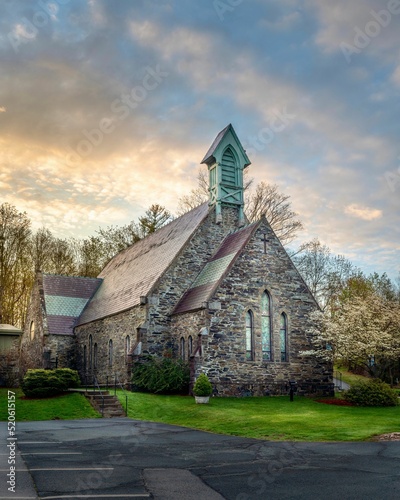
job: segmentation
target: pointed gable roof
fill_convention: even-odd
[[[73,328],[76,321],[91,298],[101,283],[101,279],[80,277],[43,274],[43,281],[44,301],[46,312],[48,331],[49,334],[73,334]]]
[[[141,297],[148,295],[152,288],[182,250],[200,224],[207,217],[209,210],[207,202],[183,215],[116,255],[106,266],[99,276],[102,280],[102,284],[78,320],[77,325],[81,325],[96,320],[118,313],[140,304]]]
[[[256,230],[260,223],[258,222],[252,224],[229,235],[224,239],[214,256],[207,262],[191,286],[185,293],[174,309],[173,314],[179,314],[203,308],[205,303],[209,300],[238,257],[240,253]]]
[[[241,163],[244,168],[251,164],[251,163],[240,141],[237,136],[233,126],[230,124],[221,131],[219,133],[215,139],[201,162],[202,163],[208,164],[216,161],[221,162],[222,155],[227,146],[231,145],[234,146],[235,150],[241,158],[240,157]]]

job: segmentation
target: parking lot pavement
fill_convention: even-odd
[[[19,500],[81,499],[85,498],[104,499],[153,498],[163,500],[210,500],[222,498],[230,500],[271,499],[362,499],[378,498],[382,500],[397,499],[400,495],[400,442],[330,443],[306,443],[272,442],[218,435],[185,428],[123,418],[67,421],[26,422],[17,424],[17,466],[15,475],[16,493],[9,493],[7,487],[8,456],[6,423],[0,423],[2,445],[1,458],[0,499],[12,498]]]

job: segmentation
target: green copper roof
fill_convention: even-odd
[[[46,298],[46,310],[48,315],[64,316],[77,317],[80,315],[88,300],[87,298],[65,297],[61,296],[47,295]]]
[[[208,262],[203,269],[190,288],[193,288],[210,283],[218,281],[226,270],[229,265],[236,254],[237,253],[233,252],[221,258]]]

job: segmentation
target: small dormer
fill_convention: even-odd
[[[243,207],[244,203],[243,186],[243,170],[251,163],[236,134],[231,124],[230,124],[217,135],[217,136],[201,163],[207,165],[209,172],[209,189],[210,197],[209,202],[210,206],[215,205],[216,209],[216,223],[222,222],[222,205],[237,206],[239,211],[239,225],[243,225],[244,221]]]

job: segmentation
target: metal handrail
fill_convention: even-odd
[[[342,391],[343,387],[342,374],[343,373],[337,370],[334,373],[334,378],[336,379],[337,383],[336,387],[337,387],[339,391]]]
[[[99,390],[99,392],[101,396],[102,400],[101,413],[102,417],[104,417],[104,403],[105,405],[104,397],[101,390],[100,386],[95,375],[93,377],[93,391],[96,392],[96,386]]]
[[[123,393],[125,396],[125,411],[127,418],[128,416],[128,395],[121,383],[118,377],[117,373],[114,373],[114,394],[116,397],[116,394],[117,384],[121,390],[122,388]]]

